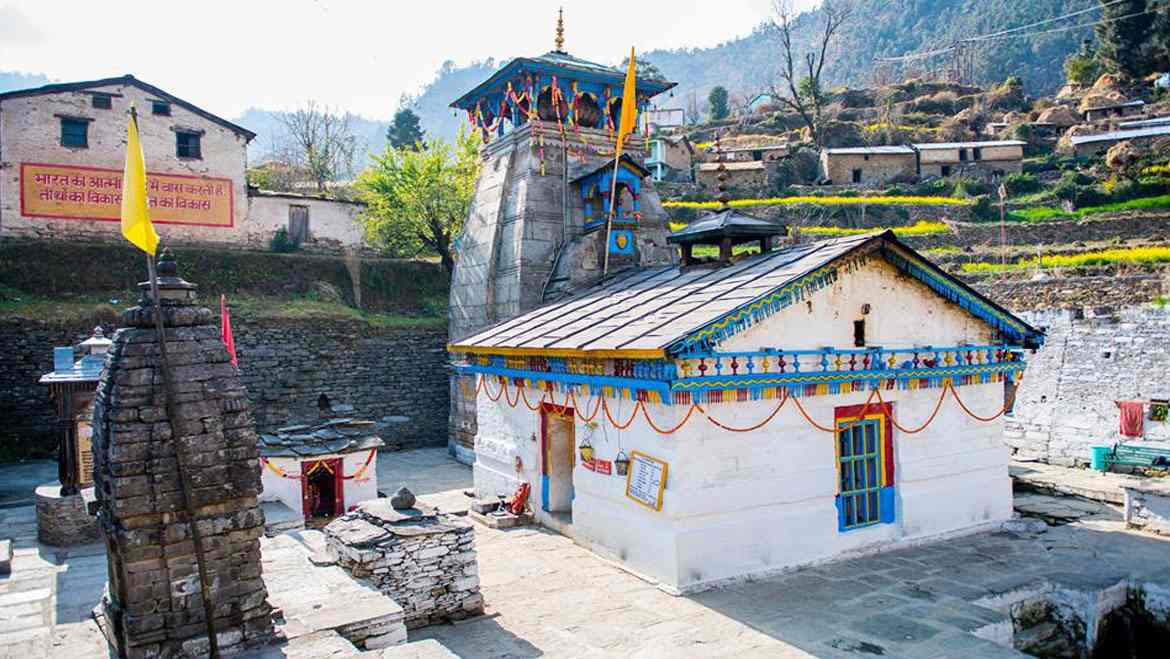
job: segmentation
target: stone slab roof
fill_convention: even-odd
[[[265,457],[309,457],[350,453],[384,446],[383,440],[370,432],[375,424],[369,421],[360,421],[346,418],[331,420],[317,426],[303,425],[290,426],[278,429],[275,434],[260,434],[259,446],[261,455]]]

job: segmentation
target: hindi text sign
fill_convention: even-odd
[[[21,167],[21,215],[31,217],[119,222],[121,209],[122,172],[118,170],[66,165],[23,163]],[[206,226],[229,228],[234,225],[234,192],[232,179],[147,172],[147,190],[150,216],[154,223]]]
[[[660,511],[663,503],[663,494],[666,484],[668,469],[667,463],[637,451],[632,451],[630,455],[630,466],[627,476],[626,495],[638,503],[654,511]]]

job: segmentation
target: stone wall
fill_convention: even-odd
[[[251,320],[241,314],[232,318],[241,371],[258,429],[265,430],[316,417],[318,395],[325,392],[334,402],[354,405],[354,416],[385,422],[380,432],[389,450],[426,445],[446,445],[449,401],[445,328],[380,328],[361,321],[313,320]],[[77,343],[89,336],[92,327],[70,326],[26,320],[0,319],[0,343],[7,347],[0,352],[0,417],[6,420],[0,431],[0,460],[53,456],[57,439],[54,430],[55,415],[46,388],[36,383],[41,375],[52,370],[52,347]]]
[[[1088,465],[1091,445],[1110,445],[1122,439],[1119,433],[1119,412],[1114,400],[1170,398],[1170,309],[1130,308],[1117,311],[1101,308],[1084,312],[1038,312],[1024,315],[1033,325],[1048,328],[1046,344],[1038,353],[1028,356],[1028,366],[1018,392],[1013,413],[1005,419],[1005,439],[1017,459],[1033,459],[1064,466]],[[1145,420],[1145,439],[1170,441],[1170,424]]]
[[[389,498],[360,503],[358,509],[331,522],[324,530],[328,550],[340,566],[356,578],[369,581],[403,608],[407,629],[468,618],[483,612],[484,601],[480,589],[472,523],[466,519],[408,507],[400,511],[393,508]]]

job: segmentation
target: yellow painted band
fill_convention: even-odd
[[[455,344],[448,344],[447,348],[448,352],[510,356],[578,357],[589,358],[646,359],[665,359],[665,349],[609,349],[587,350],[564,348],[521,348],[505,347],[471,346]]]

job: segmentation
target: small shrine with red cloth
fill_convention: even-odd
[[[375,422],[343,418],[326,420],[319,425],[298,425],[281,428],[273,434],[260,434],[260,465],[263,487],[262,501],[280,501],[292,510],[301,512],[307,521],[317,519],[326,521],[355,508],[358,502],[378,498],[376,464],[378,448],[384,445],[382,439],[373,434]]]

